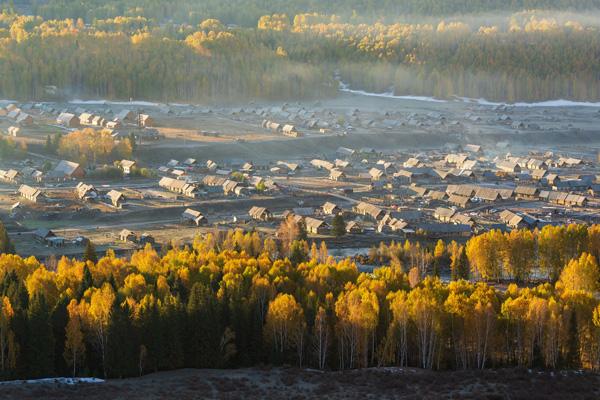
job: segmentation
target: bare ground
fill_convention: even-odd
[[[130,400],[187,399],[389,399],[526,399],[598,399],[600,395],[600,377],[595,374],[571,372],[547,372],[510,369],[474,371],[433,372],[409,368],[376,369],[342,372],[324,372],[282,368],[270,369],[253,369],[233,370],[195,370],[189,369],[152,374],[137,378],[113,380],[98,384],[81,384],[74,386],[53,384],[0,386],[0,397],[7,400],[48,399],[126,399]]]

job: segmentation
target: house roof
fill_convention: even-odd
[[[325,213],[332,213],[336,208],[340,209],[339,208],[335,203],[329,202],[327,202],[323,204],[322,208]]]
[[[36,197],[42,194],[41,190],[27,185],[21,185],[19,189],[19,193],[26,197]]]
[[[81,166],[77,163],[65,160],[61,160],[58,164],[54,169],[53,172],[58,176],[59,174],[63,174],[65,176],[70,176]]]
[[[115,190],[110,190],[106,195],[107,197],[111,199],[112,202],[116,202],[125,197],[123,193],[119,191]]]
[[[317,229],[321,227],[326,225],[324,221],[315,218],[309,217],[305,217],[304,220],[307,229],[311,230],[313,229]]]
[[[89,193],[96,190],[94,186],[90,184],[86,184],[82,182],[81,182],[76,186],[76,190],[79,198],[83,198],[84,197]]]
[[[261,207],[253,206],[249,211],[249,215],[254,218],[258,218],[265,214],[266,213],[270,213],[270,212],[267,208],[263,207]]]
[[[383,210],[376,206],[365,202],[361,202],[356,205],[356,209],[360,212],[369,215],[374,218],[378,218],[383,211]]]
[[[56,236],[53,231],[50,230],[46,228],[39,228],[34,231],[34,236],[45,239],[50,237],[54,237]]]
[[[448,201],[449,203],[457,205],[464,207],[469,203],[470,199],[471,198],[453,194],[449,196]]]
[[[199,211],[189,208],[188,208],[182,213],[182,217],[185,218],[195,220],[200,220],[204,218],[203,214]]]
[[[520,195],[535,196],[538,192],[540,190],[535,187],[527,186],[517,186],[514,191],[515,194]]]
[[[447,194],[445,192],[441,191],[430,190],[428,194],[429,197],[433,200],[444,200],[447,196]]]
[[[330,172],[330,178],[334,179],[338,179],[344,176],[345,176],[345,174],[344,172],[337,169],[332,169]]]
[[[120,166],[124,168],[129,168],[133,167],[136,163],[136,161],[128,160],[121,160],[120,162]]]
[[[470,225],[474,222],[473,221],[471,217],[465,214],[460,213],[456,213],[451,217],[451,221],[455,223],[461,224]]]
[[[455,210],[449,208],[439,207],[435,209],[434,214],[436,218],[440,218],[448,219],[452,217],[456,212]]]
[[[497,189],[481,187],[476,190],[475,195],[476,196],[485,201],[494,201],[498,200],[499,197],[501,197]]]

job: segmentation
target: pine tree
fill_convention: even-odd
[[[294,266],[296,266],[303,262],[307,261],[307,255],[302,241],[297,240],[291,243],[290,250],[290,260]]]
[[[308,237],[306,226],[304,221],[302,219],[302,221],[298,223],[299,232],[297,238],[298,241],[306,241]]]
[[[58,374],[63,375],[68,369],[63,356],[65,349],[64,350],[65,340],[65,331],[68,321],[67,305],[69,304],[69,298],[65,296],[62,296],[52,311],[50,320],[51,322],[54,341],[54,360],[55,362],[54,369]]]
[[[336,214],[332,221],[332,230],[333,234],[337,237],[340,237],[346,234],[346,225],[344,219],[342,215],[338,213],[339,214]]]
[[[77,299],[80,300],[83,296],[84,295],[86,290],[92,287],[93,287],[93,278],[91,274],[90,270],[87,264],[83,266],[83,274],[82,278],[77,294]]]
[[[115,301],[111,310],[110,322],[108,328],[107,341],[109,344],[107,354],[107,368],[109,376],[120,378],[136,375],[137,371],[138,346],[136,346],[135,335],[131,319],[129,307],[125,301],[121,306],[118,301]]]
[[[179,298],[169,298],[162,306],[160,310],[160,328],[159,332],[160,336],[159,340],[160,342],[158,357],[158,367],[161,369],[175,369],[184,367],[184,344],[183,340],[184,336],[186,315],[185,310]]]
[[[7,254],[13,254],[15,253],[15,249],[13,244],[3,223],[0,222],[0,253]]]
[[[98,259],[96,251],[94,244],[90,241],[88,239],[85,250],[84,255],[84,261],[89,261],[93,263],[97,263]]]
[[[460,257],[460,261],[459,274],[461,279],[469,279],[469,270],[468,259],[466,253],[466,246],[461,246]]]
[[[568,322],[568,339],[567,346],[566,363],[568,368],[575,369],[580,367],[580,352],[579,335],[579,331],[577,317],[577,313],[574,309],[571,310]]]
[[[217,367],[219,359],[219,344],[222,333],[221,324],[221,320],[218,303],[210,288],[200,283],[196,283],[192,288],[189,298],[187,310],[187,332],[189,333],[188,344],[186,347],[186,354],[188,357],[188,364],[192,367]]]
[[[135,134],[136,133],[132,132],[129,135],[128,139],[131,149],[132,153],[136,153],[135,152],[137,148],[137,144]]]
[[[43,295],[35,295],[30,304],[27,315],[27,347],[23,349],[26,353],[27,369],[27,376],[33,378],[50,377],[54,372],[54,340],[48,305]]]

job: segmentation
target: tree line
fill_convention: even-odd
[[[16,256],[7,235],[0,235],[3,252],[0,256],[0,373],[3,379],[60,375],[93,375],[103,377],[122,377],[186,367],[203,368],[227,368],[251,366],[263,363],[286,364],[325,369],[342,369],[378,366],[411,366],[432,369],[486,368],[493,367],[582,368],[596,370],[600,367],[600,305],[597,295],[599,281],[597,227],[586,228],[573,225],[564,229],[564,236],[574,238],[568,245],[548,234],[549,253],[564,261],[556,281],[519,287],[514,283],[499,286],[479,272],[484,262],[473,251],[485,242],[493,241],[491,260],[497,263],[527,262],[526,257],[512,257],[512,233],[500,240],[497,232],[479,236],[463,245],[439,242],[432,250],[411,241],[401,245],[382,246],[370,255],[390,262],[369,272],[360,272],[351,259],[337,260],[329,255],[326,246],[301,240],[302,230],[282,228],[288,235],[281,243],[255,232],[234,231],[209,233],[184,247],[168,245],[156,250],[149,245],[126,258],[118,258],[110,249],[100,258],[91,243],[87,246],[83,260],[64,258],[41,263],[33,257]],[[447,268],[446,257],[450,264],[464,264],[449,282],[443,282],[434,274]]]
[[[176,2],[161,0],[131,0],[121,1],[85,0],[76,2],[68,0],[50,0],[45,2],[23,1],[18,2],[27,4],[34,13],[49,19],[82,18],[90,22],[96,19],[105,19],[125,15],[140,15],[162,21],[173,20],[182,23],[198,24],[202,19],[213,18],[221,19],[229,24],[236,24],[244,26],[253,26],[261,15],[277,13],[286,13],[290,15],[309,12],[316,12],[375,19],[399,16],[403,14],[424,15],[446,15],[498,11],[514,11],[534,9],[571,10],[600,10],[600,2],[596,0],[464,0],[336,0],[324,2],[313,0],[271,0],[267,2],[258,0],[245,1],[237,0],[226,1],[206,0],[201,2],[190,0],[181,0]],[[3,1],[5,7],[10,8],[10,1]]]
[[[0,92],[2,96],[27,100],[52,98],[46,91],[46,86],[57,86],[63,97],[79,96],[101,98],[207,101],[226,100],[275,99],[319,97],[334,93],[335,89],[331,75],[323,66],[294,62],[278,55],[264,44],[241,32],[237,33],[226,32],[221,24],[205,24],[197,27],[171,26],[154,30],[149,25],[142,29],[132,28],[125,33],[113,25],[129,26],[129,19],[112,20],[109,25],[85,26],[81,20],[44,20],[38,17],[0,14]]]
[[[398,95],[418,95],[450,98],[454,96],[509,101],[529,101],[559,98],[596,101],[600,96],[600,30],[586,17],[578,14],[571,19],[555,19],[543,13],[523,12],[489,21],[482,19],[462,21],[458,18],[432,23],[361,23],[339,16],[314,13],[304,14],[271,14],[261,16],[254,28],[229,28],[217,19],[206,19],[194,25],[169,23],[159,24],[157,20],[135,15],[95,20],[87,25],[83,19],[46,20],[38,16],[24,16],[5,12],[0,14],[0,95],[27,100],[50,98],[45,88],[56,85],[63,97],[79,96],[96,98],[145,99],[164,101],[197,101],[318,98],[336,95],[338,87],[334,74],[353,88],[374,92],[392,92]]]

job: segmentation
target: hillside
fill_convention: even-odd
[[[98,384],[81,384],[77,386],[55,385],[22,385],[0,388],[4,400],[39,398],[50,400],[63,398],[94,400],[110,398],[125,398],[129,400],[196,399],[258,399],[271,398],[306,399],[310,398],[331,399],[375,398],[382,399],[499,399],[519,399],[568,398],[572,400],[597,398],[600,394],[598,387],[600,380],[597,375],[587,374],[510,370],[431,372],[415,369],[376,369],[340,372],[324,372],[290,369],[195,370],[188,369],[152,374],[143,377],[109,381]]]

